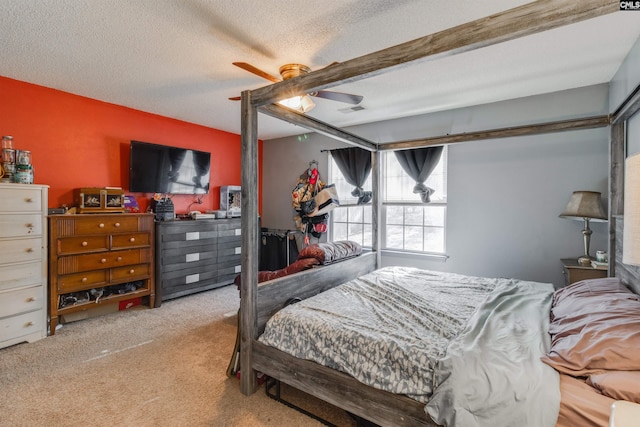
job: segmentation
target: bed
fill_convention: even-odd
[[[286,307],[271,317],[258,341],[294,357],[311,361],[347,374],[369,387],[406,396],[426,406],[432,419],[450,425],[472,425],[464,419],[469,416],[486,418],[487,426],[510,419],[506,425],[552,425],[558,410],[557,372],[539,361],[549,347],[548,314],[553,293],[553,285],[502,278],[483,278],[404,267],[385,267],[362,276],[308,299]],[[495,388],[493,393],[484,392],[488,386]],[[476,407],[474,411],[464,411],[465,407]],[[520,405],[524,414],[515,410]]]
[[[347,375],[367,387],[408,398],[423,410],[422,414],[414,413],[415,419],[396,419],[390,425],[490,426],[494,425],[571,426],[607,426],[611,404],[618,399],[640,402],[640,361],[635,355],[640,343],[640,298],[617,278],[586,280],[556,291],[549,284],[502,278],[483,278],[404,267],[385,267],[366,274],[295,304],[288,304],[269,318],[258,340],[258,347],[285,364],[313,362],[320,371],[327,368]],[[294,368],[292,377],[304,374]]]
[[[618,3],[587,0],[576,5],[563,2],[536,2],[470,24],[465,28],[451,29],[302,76],[242,94],[242,237],[242,295],[240,311],[241,365],[270,376],[382,426],[434,426],[440,424],[454,425],[446,418],[457,415],[435,413],[436,401],[451,407],[450,394],[462,391],[451,374],[448,378],[441,364],[459,364],[465,355],[448,360],[446,356],[456,354],[448,351],[431,364],[437,384],[431,396],[418,399],[365,384],[347,373],[288,353],[261,341],[267,323],[294,296],[302,301],[378,270],[380,264],[377,233],[373,237],[373,252],[330,265],[309,269],[258,284],[258,205],[257,200],[258,164],[257,111],[372,151],[372,175],[379,176],[379,151],[428,146],[487,138],[563,131],[607,126],[611,128],[610,233],[610,274],[617,277],[636,294],[640,292],[638,268],[621,264],[619,245],[621,241],[614,231],[622,234],[621,219],[616,216],[623,214],[622,167],[624,160],[625,121],[640,108],[640,96],[637,89],[617,112],[610,116],[541,124],[485,132],[481,131],[426,139],[377,144],[307,116],[279,107],[273,103],[293,92],[308,92],[382,72],[420,58],[436,58],[545,30],[618,10]],[[615,397],[605,396],[602,378],[588,379],[594,372],[576,377],[566,372],[557,374],[557,384],[562,387],[563,398],[548,404],[550,417],[558,417],[559,425],[578,425],[582,419],[606,416],[606,408]],[[598,415],[584,415],[578,408],[585,400],[585,391],[600,396]],[[541,284],[535,284],[539,299],[549,305],[547,314],[554,310],[555,294]],[[242,375],[240,387],[243,394],[252,394],[257,388],[256,375]],[[373,229],[377,231],[380,203],[377,193],[378,180],[373,179]],[[452,343],[446,345],[465,349],[466,330],[474,323],[465,323]],[[615,373],[607,380],[614,381],[629,370],[597,368]],[[544,354],[551,352],[555,337],[549,334],[547,349],[542,333]],[[553,376],[556,369],[545,363],[539,368]],[[488,405],[480,405],[475,411],[479,414]],[[439,388],[451,378],[451,387]],[[549,326],[552,330],[554,317],[548,317]],[[461,41],[458,34],[470,34]],[[543,328],[545,324],[542,319],[536,326]],[[573,397],[574,404],[564,399]]]

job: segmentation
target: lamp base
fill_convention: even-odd
[[[592,261],[591,257],[587,256],[588,255],[584,255],[577,259],[578,264],[582,266],[591,266],[591,261]]]

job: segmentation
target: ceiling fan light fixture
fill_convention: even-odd
[[[296,96],[286,99],[279,101],[280,104],[291,109],[293,109],[302,113],[305,113],[311,110],[315,107],[315,104],[309,95],[304,95],[302,96]]]

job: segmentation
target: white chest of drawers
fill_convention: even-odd
[[[0,348],[23,342],[32,342],[45,337],[47,333],[47,231],[46,216],[48,197],[48,186],[38,185],[0,183]]]

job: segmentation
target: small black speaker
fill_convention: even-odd
[[[48,214],[50,215],[65,214],[67,211],[67,209],[62,207],[60,208],[48,208]]]
[[[175,212],[173,202],[169,199],[162,199],[157,201],[153,199],[151,205],[152,210],[155,214],[155,221],[169,221],[175,219]]]

